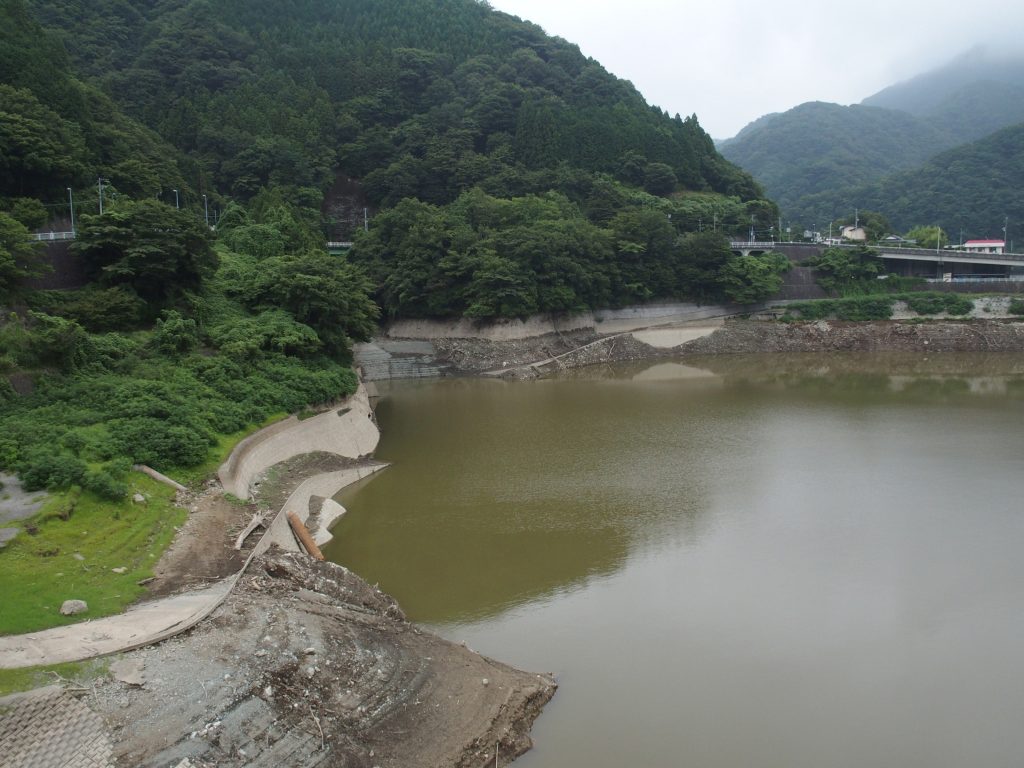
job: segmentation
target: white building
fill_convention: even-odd
[[[1005,246],[1005,241],[992,239],[980,239],[978,240],[969,240],[963,244],[963,250],[976,253],[1003,254]]]
[[[863,242],[867,241],[867,234],[864,228],[859,226],[844,226],[841,231],[841,237],[847,240]]]

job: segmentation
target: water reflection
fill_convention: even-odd
[[[336,528],[326,556],[349,566],[394,595],[413,619],[440,625],[498,615],[516,606],[568,592],[620,570],[629,559],[657,549],[693,545],[711,523],[705,518],[710,498],[718,502],[773,486],[776,469],[762,453],[778,418],[819,420],[805,439],[826,441],[830,431],[847,430],[848,422],[828,423],[838,405],[855,424],[884,427],[885,416],[863,409],[900,403],[934,407],[980,396],[1024,396],[1024,361],[1019,356],[993,355],[923,357],[885,354],[725,356],[577,369],[557,379],[523,383],[473,379],[397,382],[387,387],[376,411],[384,432],[377,456],[394,464],[393,468],[343,492],[337,498],[352,511]]]
[[[1024,704],[1024,667],[1018,663],[1024,600],[1024,518],[1019,509],[1020,437],[1024,431],[1024,355],[777,356],[700,358],[575,371],[563,378],[529,383],[453,380],[395,385],[377,411],[384,430],[379,454],[396,464],[341,499],[350,508],[328,553],[396,595],[411,617],[518,667],[558,672],[562,688],[535,728],[537,749],[522,760],[523,768],[619,768],[624,765],[727,767],[753,765],[800,767],[1017,765],[1024,754],[1024,734],[1015,721]]]

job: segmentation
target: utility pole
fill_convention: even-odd
[[[713,217],[713,231],[717,233],[717,212],[714,212]]]
[[[98,177],[99,208],[99,214],[102,215],[103,213],[103,184],[104,180],[102,177]]]
[[[364,207],[364,231],[368,231],[368,208]]]
[[[70,211],[72,236],[74,236],[75,232],[75,223],[74,210],[73,195],[72,188],[68,187]]]
[[[1004,239],[1004,252],[1009,244],[1008,237],[1008,215],[1004,219],[1004,225],[1003,229]]]
[[[751,222],[749,238],[749,242],[752,243],[754,242],[755,233],[754,230],[754,225],[755,217],[752,213],[751,218]]]
[[[209,227],[209,219],[208,202],[207,195],[203,193],[204,209],[204,213],[206,226]]]
[[[176,209],[180,210],[179,193],[178,189],[174,189],[173,191],[175,195],[175,197]]]

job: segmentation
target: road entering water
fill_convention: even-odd
[[[1024,419],[1024,356],[832,356],[812,355],[715,358],[579,371],[565,378],[526,383],[457,379],[392,384],[377,410],[384,434],[377,455],[395,466],[338,497],[349,510],[326,553],[395,596],[411,618],[477,650],[522,668],[557,673],[562,688],[534,727],[535,749],[516,763],[527,768],[619,768],[626,765],[706,768],[1018,765],[1024,762],[1024,662],[1024,520],[1020,500]]]

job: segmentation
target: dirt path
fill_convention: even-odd
[[[179,494],[179,503],[189,508],[189,517],[177,534],[173,543],[163,554],[154,569],[154,580],[146,585],[148,591],[147,600],[174,594],[231,576],[240,570],[259,536],[260,529],[247,541],[241,552],[234,549],[235,539],[258,509],[255,504],[228,501],[218,483],[210,483],[200,493],[193,495]]]

